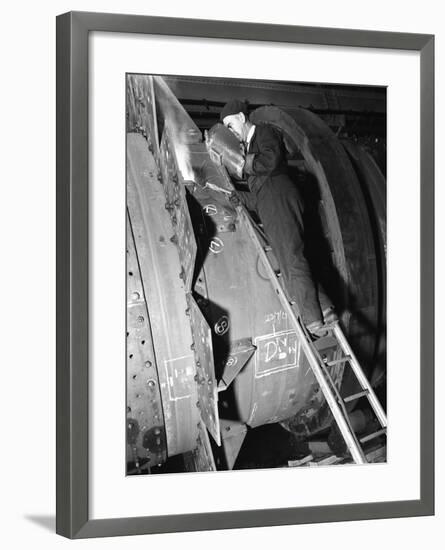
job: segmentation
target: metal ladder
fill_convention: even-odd
[[[268,258],[266,252],[270,247],[264,246],[260,240],[249,215],[243,205],[239,204],[236,208],[240,221],[245,227],[258,252],[283,308],[295,329],[297,336],[316,379],[321,389],[354,462],[360,464],[367,463],[366,457],[362,447],[364,443],[386,433],[387,425],[386,415],[379,401],[341,329],[338,320],[323,327],[331,333],[343,355],[341,358],[328,362],[324,362],[314,345],[304,325],[289,301],[279,279]],[[382,429],[358,439],[352,427],[346,407],[346,403],[362,397],[366,397],[380,424]],[[352,395],[342,398],[329,372],[329,367],[341,363],[349,364],[362,390]]]

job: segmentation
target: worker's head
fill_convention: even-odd
[[[245,141],[251,125],[247,117],[248,112],[246,103],[236,99],[228,102],[223,108],[220,115],[220,118],[224,125],[241,141]]]

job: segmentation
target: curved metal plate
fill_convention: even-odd
[[[159,381],[156,366],[150,324],[134,241],[131,225],[127,214],[127,369],[127,464],[131,463],[135,471],[139,471],[141,466],[145,468],[161,464],[166,460],[167,452],[166,439]]]
[[[157,176],[156,163],[143,137],[137,134],[128,134],[127,139],[127,204],[134,235],[144,290],[149,310],[158,375],[160,381],[166,433],[168,454],[170,456],[194,449],[198,432],[199,413],[196,406],[197,400],[197,392],[195,380],[196,368],[193,354],[191,350],[192,336],[189,322],[186,313],[187,305],[184,285],[179,277],[180,265],[176,247],[170,240],[172,228],[169,216],[165,208],[165,198],[164,189]]]

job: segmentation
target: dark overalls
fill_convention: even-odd
[[[266,124],[258,124],[248,148],[244,170],[250,192],[239,192],[240,198],[248,209],[257,213],[263,225],[264,230],[279,264],[289,298],[295,301],[306,325],[314,321],[323,321],[322,311],[330,307],[332,303],[327,297],[321,287],[316,288],[304,251],[303,201],[297,188],[288,175],[284,144],[279,131]]]

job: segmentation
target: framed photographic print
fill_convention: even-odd
[[[433,412],[433,36],[74,12],[57,17],[57,532],[72,538],[274,525],[432,514],[434,509]]]

